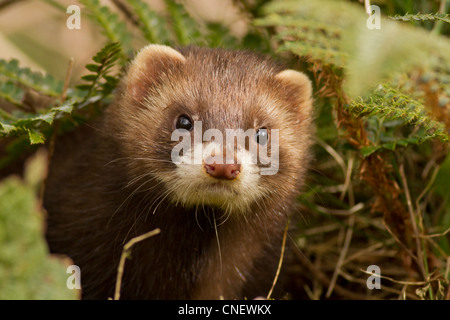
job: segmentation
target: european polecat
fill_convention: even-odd
[[[121,299],[217,299],[252,298],[267,294],[274,278],[281,248],[282,235],[296,195],[302,185],[310,156],[312,125],[311,83],[303,73],[284,69],[269,59],[250,52],[191,47],[176,50],[163,45],[149,45],[140,51],[130,66],[113,102],[99,121],[57,141],[47,182],[44,204],[48,212],[47,238],[51,252],[68,254],[81,269],[82,297],[86,299],[105,299],[113,297],[119,259],[124,245],[130,239],[156,228],[161,230],[160,234],[136,244],[125,266],[121,289]],[[232,135],[245,132],[244,139]]]

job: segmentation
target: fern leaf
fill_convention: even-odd
[[[28,133],[30,144],[41,144],[45,142],[45,138],[43,134],[37,131],[28,129]]]
[[[46,132],[53,123],[55,119],[60,118],[67,114],[71,113],[72,109],[71,105],[67,103],[66,105],[52,108],[44,111],[33,114],[21,111],[16,111],[7,117],[4,117],[0,112],[0,137],[11,137],[28,136],[30,144],[37,144],[44,143],[45,141]]]
[[[189,15],[185,8],[182,4],[172,0],[165,0],[166,7],[170,17],[171,21],[171,26],[175,36],[176,43],[180,45],[186,45],[200,42],[203,40],[196,21]]]
[[[404,147],[410,144],[420,144],[426,141],[434,139],[438,139],[444,142],[448,142],[448,136],[444,124],[433,119],[421,101],[419,101],[386,84],[380,84],[366,99],[360,98],[356,99],[347,107],[356,117],[363,117],[367,119],[371,117],[376,117],[383,120],[396,120],[396,126],[410,126],[414,129],[409,136],[396,135],[393,129],[373,141],[373,145],[362,148],[361,153],[365,157],[379,150],[393,150],[398,147],[402,146]],[[371,129],[369,125],[368,131],[383,132],[383,128],[376,127]]]
[[[450,14],[423,14],[417,13],[419,14],[394,15],[396,16],[388,17],[393,20],[408,21],[419,21],[438,20],[443,21],[447,23],[450,23]]]
[[[84,100],[86,100],[93,95],[98,94],[103,98],[109,95],[117,85],[118,81],[118,78],[109,75],[110,69],[114,67],[119,58],[122,51],[119,43],[109,43],[100,50],[93,58],[94,63],[87,64],[85,68],[94,73],[83,76],[82,79],[88,83],[76,86],[78,89],[85,92]]]
[[[272,1],[262,8],[263,17],[256,20],[255,25],[275,28],[277,34],[275,38],[279,43],[279,50],[288,51],[301,56],[307,56],[314,60],[319,60],[343,69],[346,74],[345,88],[347,95],[353,98],[366,93],[375,83],[391,78],[396,73],[408,72],[421,67],[429,69],[432,63],[432,58],[442,58],[444,63],[448,65],[450,61],[448,53],[450,42],[445,37],[437,38],[433,37],[427,32],[406,26],[386,19],[381,19],[381,30],[370,30],[367,26],[367,15],[361,7],[348,1],[322,0],[311,1],[303,0],[285,0],[283,1]],[[448,18],[438,15],[433,16],[444,19]],[[434,15],[422,15],[429,18]]]
[[[328,64],[333,64],[339,67],[346,66],[345,53],[343,46],[342,35],[345,30],[345,24],[342,23],[342,19],[327,19],[327,15],[324,16],[321,12],[320,6],[326,5],[308,1],[280,1],[278,2],[271,2],[263,8],[264,17],[255,20],[255,26],[273,27],[277,28],[276,40],[281,41],[280,51],[288,51],[300,56],[307,56],[315,60],[326,60]],[[340,6],[339,2],[332,3],[326,2],[339,10]]]
[[[367,157],[374,153],[379,151],[386,150],[393,151],[400,147],[406,147],[411,144],[418,145],[430,140],[437,138],[432,134],[426,134],[424,130],[421,130],[420,132],[410,137],[394,139],[393,141],[380,143],[376,145],[363,147],[360,151],[363,157]]]
[[[55,97],[59,97],[61,94],[63,86],[62,82],[57,80],[48,74],[44,75],[38,72],[33,72],[28,68],[20,67],[19,62],[15,59],[8,61],[0,59],[0,80],[5,79],[7,80],[4,82],[14,83],[24,87],[33,89],[45,95]],[[3,84],[2,93],[5,88]],[[9,90],[8,94],[12,92]]]
[[[18,107],[21,108],[23,107],[21,102],[23,98],[23,90],[12,81],[10,80],[3,83],[0,83],[0,98],[1,98]]]
[[[157,43],[170,44],[170,39],[169,35],[167,31],[167,26],[164,18],[154,11],[150,9],[147,3],[146,3],[141,0],[128,0],[127,4],[132,8],[138,19],[139,28],[142,32],[146,40],[147,40],[151,43]]]
[[[208,23],[207,26],[207,33],[205,39],[209,47],[218,47],[237,48],[239,43],[238,39],[231,34],[229,29],[225,26],[221,24],[215,23]]]
[[[37,72],[33,72],[28,68],[20,68],[16,59],[8,62],[0,59],[0,80],[7,80],[4,82],[0,82],[0,97],[19,108],[15,110],[9,111],[0,108],[0,137],[9,137],[26,136],[31,144],[39,144],[45,142],[45,135],[44,131],[48,130],[54,121],[56,119],[72,112],[73,104],[73,99],[69,100],[58,106],[51,106],[54,102],[56,97],[59,98],[61,94],[63,83],[48,75],[43,75]],[[24,101],[25,91],[29,88],[35,90],[39,95],[53,97],[46,100],[46,104],[38,107],[32,106],[35,112],[30,112],[31,109],[25,108],[23,101]]]
[[[131,55],[132,51],[131,42],[131,35],[128,31],[126,26],[124,22],[119,19],[118,15],[112,13],[110,9],[105,6],[101,6],[99,0],[80,0],[81,3],[85,5],[89,12],[89,16],[101,26],[105,35],[109,40],[111,42],[116,43],[120,43],[123,49],[124,53]],[[123,57],[123,61],[125,64],[125,57]]]
[[[443,140],[447,140],[445,132],[443,132],[441,124],[436,121],[431,119],[424,105],[420,102],[392,87],[386,84],[380,84],[369,96],[367,99],[359,98],[352,102],[348,107],[351,112],[358,117],[375,115],[392,120],[396,119],[403,120],[404,124],[417,125],[422,125],[428,131],[435,131]]]

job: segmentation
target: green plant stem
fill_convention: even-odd
[[[432,30],[432,33],[439,35],[441,32],[444,22],[441,20],[437,20]],[[447,12],[447,6],[450,1],[450,0],[441,0],[439,11],[439,13],[444,14]]]

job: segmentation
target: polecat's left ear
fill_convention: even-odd
[[[312,86],[311,82],[308,77],[304,74],[300,72],[293,70],[288,69],[280,72],[275,75],[275,79],[279,80],[282,84],[282,86],[286,89],[285,92],[288,96],[287,99],[291,101],[295,102],[299,113],[304,116],[311,116],[312,110]]]
[[[127,72],[126,78],[124,80],[124,89],[129,96],[130,97],[137,102],[142,102],[151,86],[154,85],[161,80],[162,75],[167,73],[178,66],[186,62],[186,58],[178,51],[168,46],[162,45],[151,44],[140,50],[132,62]]]

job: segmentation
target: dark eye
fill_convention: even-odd
[[[184,129],[190,131],[193,129],[193,125],[192,121],[189,117],[185,115],[182,115],[178,117],[175,124],[176,129]]]
[[[256,142],[261,145],[266,145],[268,142],[268,132],[266,128],[261,128],[259,129],[258,129],[255,135]]]

